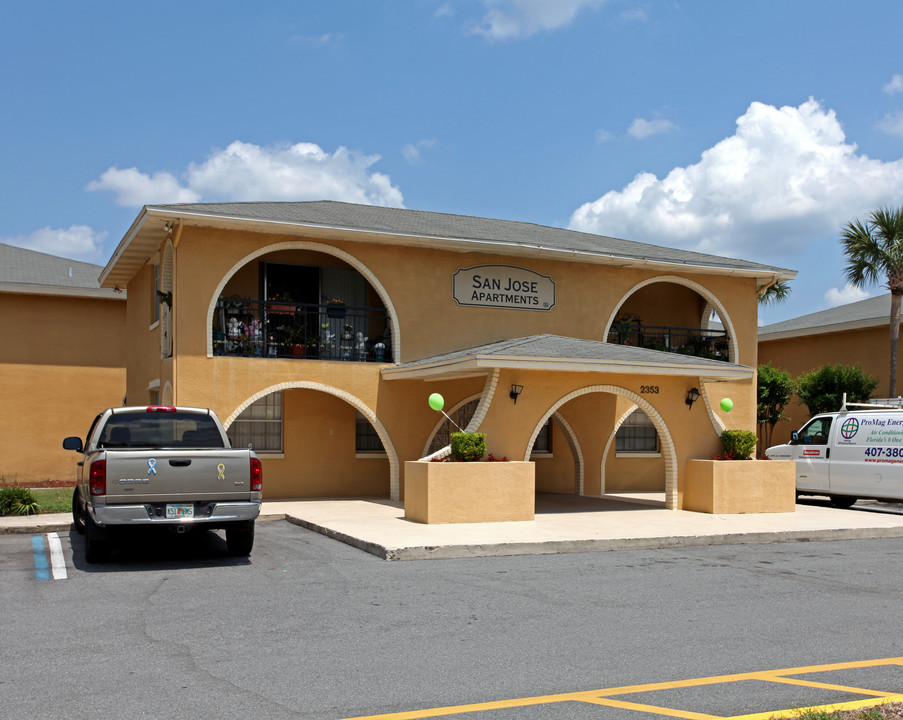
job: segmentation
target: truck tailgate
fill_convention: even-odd
[[[157,450],[106,450],[106,504],[179,501],[214,499],[221,501],[254,499],[259,497],[259,493],[250,491],[250,451],[246,449],[217,449]]]

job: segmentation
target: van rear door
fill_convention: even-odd
[[[831,459],[830,492],[834,494],[871,498],[903,498],[903,413],[897,412],[886,413],[853,413],[837,418],[837,435],[834,442],[835,449]]]

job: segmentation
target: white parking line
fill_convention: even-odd
[[[52,575],[54,579],[67,579],[67,573],[65,560],[61,543],[58,533],[54,532],[47,534],[48,543],[50,551]]]

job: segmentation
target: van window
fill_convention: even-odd
[[[827,445],[832,418],[826,417],[814,419],[801,430],[798,435],[800,444]]]

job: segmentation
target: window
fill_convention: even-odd
[[[230,426],[228,433],[233,447],[250,447],[259,452],[271,452],[280,453],[283,449],[282,437],[283,433],[283,392],[274,392],[256,401],[246,408]]]
[[[615,445],[616,453],[658,453],[658,435],[650,418],[640,409],[636,408],[623,422],[616,433],[616,441]]]
[[[373,425],[358,411],[356,411],[356,428],[355,449],[357,453],[385,453],[385,449]]]
[[[160,318],[160,298],[158,294],[160,290],[160,267],[157,262],[151,266],[152,279],[151,286],[151,312],[150,314],[151,324],[159,322]]]
[[[799,443],[803,444],[824,445],[828,445],[828,439],[831,422],[831,418],[825,417],[814,419],[800,431],[798,435]]]
[[[552,453],[552,437],[551,420],[547,420],[537,436],[533,446],[531,454],[548,454]]]
[[[457,432],[458,428],[455,427],[446,419],[440,426],[432,440],[428,454],[434,453],[450,444],[450,432]],[[451,417],[461,429],[466,429],[478,406],[479,400],[477,399],[464,404]]]

